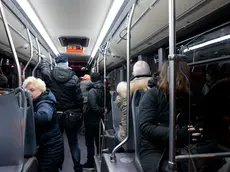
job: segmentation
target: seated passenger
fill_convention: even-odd
[[[133,69],[133,74],[134,78],[130,81],[130,96],[138,89],[143,89],[141,90],[147,91],[148,89],[148,82],[151,78],[151,73],[150,68],[147,62],[143,61],[138,61],[134,64]]]
[[[153,88],[147,91],[140,103],[139,111],[140,119],[140,131],[141,135],[140,152],[140,159],[144,172],[149,172],[164,171],[168,164],[168,154],[169,132],[169,93],[168,70],[169,63],[167,60],[163,65],[161,70],[157,87],[153,87]],[[177,74],[176,77],[176,96],[177,114],[180,113],[180,121],[177,121],[179,124],[187,126],[189,117],[189,92],[190,94],[189,85],[189,80],[184,76],[188,76],[189,68],[185,62],[179,62],[175,69]],[[184,140],[188,141],[188,131],[187,127],[176,131],[177,137],[177,147],[178,143],[183,144]]]
[[[8,87],[8,79],[4,74],[2,71],[1,66],[0,67],[0,88],[4,88]]]
[[[120,110],[122,114],[122,116],[121,121],[119,125],[119,130],[117,131],[115,131],[115,145],[117,145],[126,137],[127,123],[127,117],[126,113],[127,109],[127,83],[123,81],[124,82],[120,82],[117,86],[117,97],[116,101],[117,105]]]
[[[132,98],[132,94],[138,89],[141,89],[145,91],[149,90],[148,89],[148,83],[151,78],[150,74],[151,74],[150,68],[148,64],[144,61],[139,61],[135,63],[133,67],[133,74],[134,78],[130,81],[130,95]],[[117,104],[120,109],[122,113],[122,119],[120,124],[119,131],[115,131],[115,140],[116,146],[120,142],[124,140],[127,134],[126,132],[127,118],[126,110],[127,104],[127,92],[126,94],[127,87],[125,82],[121,82],[117,87],[118,96],[116,102],[117,100]]]
[[[39,166],[39,172],[58,172],[62,167],[64,159],[64,145],[63,141],[57,121],[56,116],[56,107],[55,109],[56,100],[52,92],[48,89],[46,89],[46,85],[41,79],[33,77],[28,77],[23,84],[23,88],[26,88],[31,94],[33,100],[34,110],[34,114],[36,129],[36,134],[37,144],[40,146],[36,156],[38,160]]]
[[[155,72],[152,76],[152,77],[148,82],[148,86],[149,88],[153,88],[153,87],[157,86],[157,84],[159,77],[159,73],[161,72]]]
[[[202,91],[203,95],[206,95],[209,91],[213,84],[215,84],[220,78],[220,66],[219,68],[218,64],[213,64],[209,65],[206,69],[206,73],[205,78],[206,78],[206,82],[203,87]]]

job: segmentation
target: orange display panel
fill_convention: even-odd
[[[83,53],[83,47],[75,46],[67,46],[66,49],[66,53]]]

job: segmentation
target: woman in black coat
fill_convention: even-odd
[[[168,161],[168,154],[169,132],[169,93],[168,70],[169,62],[167,61],[162,67],[159,77],[158,85],[147,91],[144,96],[140,104],[139,114],[140,116],[140,131],[142,139],[140,146],[140,159],[144,172],[154,172],[158,171],[162,172],[167,169]],[[188,131],[187,125],[189,124],[189,96],[190,92],[189,87],[189,82],[187,77],[189,72],[189,68],[186,63],[181,61],[176,64],[175,70],[177,74],[176,77],[176,106],[177,114],[181,113],[177,121],[182,126],[186,126],[186,127],[177,130],[177,145],[185,143],[188,139],[189,132]]]
[[[25,88],[30,92],[33,99],[34,109],[34,115],[36,127],[36,134],[37,144],[39,145],[39,149],[36,156],[38,160],[39,168],[38,172],[58,172],[62,167],[64,159],[64,144],[56,118],[56,107],[55,109],[56,100],[53,94],[50,90],[46,89],[45,83],[40,79],[33,77],[29,77],[23,82],[23,87]]]

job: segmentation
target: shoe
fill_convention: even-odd
[[[90,170],[90,171],[94,170],[94,163],[92,162],[93,163],[89,162],[87,162],[83,165],[83,169],[86,170]]]

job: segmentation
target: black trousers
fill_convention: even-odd
[[[87,150],[87,160],[88,162],[92,162],[94,161],[95,149],[94,145],[96,145],[97,155],[99,152],[99,125],[85,125],[85,139]]]

